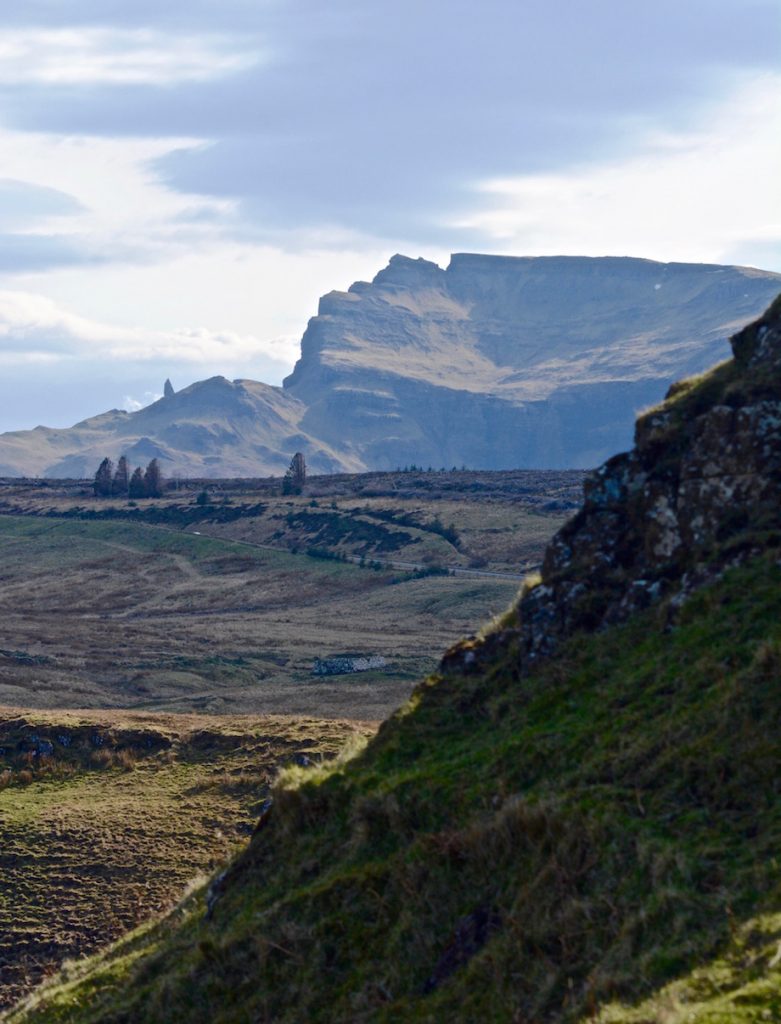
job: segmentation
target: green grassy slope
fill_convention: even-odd
[[[652,1008],[634,1012],[634,1001],[655,997],[666,984],[740,944],[750,952],[713,966],[714,999],[690,1007],[684,1019],[753,1021],[757,998],[738,1003],[720,1018],[714,1008],[733,989],[765,982],[760,1008],[771,1006],[778,964],[765,971],[777,943],[781,902],[781,810],[778,733],[781,720],[781,573],[774,554],[738,570],[692,599],[672,632],[660,607],[602,635],[577,637],[530,677],[518,678],[511,650],[483,675],[431,677],[361,756],[327,775],[287,779],[268,820],[236,865],[208,921],[198,896],[175,917],[124,943],[13,1021],[438,1021],[589,1020],[669,1020]]]

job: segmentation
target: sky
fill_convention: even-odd
[[[280,383],[297,358],[300,337],[322,294],[373,277],[396,251],[446,264],[450,253],[467,251],[523,255],[632,255],[662,260],[745,264],[781,272],[781,0],[481,0],[177,0],[5,0],[0,7],[0,430],[67,425],[110,408],[137,409],[160,396],[166,376],[178,388],[216,374]]]

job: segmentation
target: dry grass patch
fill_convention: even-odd
[[[164,911],[180,896],[193,876],[216,869],[250,835],[278,769],[303,757],[312,762],[332,758],[345,742],[373,730],[372,724],[279,717],[258,718],[82,712],[33,712],[0,708],[0,777],[6,781],[0,799],[3,843],[0,849],[0,1007],[9,1005],[67,958],[82,957],[149,917]]]

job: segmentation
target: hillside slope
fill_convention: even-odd
[[[251,380],[229,381],[223,377],[213,377],[168,395],[135,413],[113,410],[62,430],[43,427],[0,435],[0,476],[90,477],[106,454],[115,460],[124,453],[133,466],[157,457],[169,475],[175,472],[195,477],[256,476],[265,473],[284,473],[295,450],[305,449],[312,472],[329,472],[361,468],[361,462],[301,433],[300,423],[306,409],[300,402],[276,388]]]
[[[64,960],[90,954],[179,899],[198,872],[212,872],[247,841],[262,800],[263,779],[271,783],[280,766],[296,757],[318,759],[331,756],[353,737],[373,731],[367,724],[278,716],[250,717],[79,711],[23,712],[0,704],[0,822],[0,1011],[9,1008]]]
[[[557,257],[521,258],[456,254],[446,271],[427,261],[397,256],[372,280],[324,296],[303,337],[300,360],[282,388],[216,376],[174,393],[133,414],[114,410],[65,429],[40,428],[0,435],[0,476],[90,477],[104,455],[141,464],[156,456],[169,476],[221,477],[283,474],[294,451],[302,451],[312,472],[358,471],[412,465],[495,469],[592,467],[629,442],[635,412],[660,399],[672,380],[702,370],[727,354],[727,336],[760,313],[781,289],[781,275],[748,268],[695,264],[664,264],[642,259]]]
[[[460,644],[359,756],[329,771],[289,771],[248,847],[222,878],[172,916],[119,944],[98,961],[78,968],[11,1020],[93,1022],[421,1021],[744,1022],[777,1018],[781,1005],[781,869],[776,858],[781,836],[781,522],[781,300],[763,318],[735,337],[735,360],[682,388],[638,424],[638,446],[597,473],[582,512],[556,537],[542,576],[484,636]]]

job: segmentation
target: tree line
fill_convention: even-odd
[[[115,468],[111,459],[107,457],[102,460],[94,477],[93,486],[95,496],[103,497],[116,496],[133,499],[149,497],[158,499],[163,494],[163,476],[157,459],[153,458],[144,470],[137,466],[130,474],[127,458],[123,455],[119,459]]]
[[[93,482],[93,489],[96,497],[158,498],[163,495],[164,482],[158,459],[154,457],[144,470],[136,466],[131,475],[126,455],[121,455],[115,467],[110,457],[104,458],[96,471]],[[282,481],[282,493],[286,495],[297,495],[302,493],[306,480],[306,465],[304,455],[298,451],[293,457]],[[196,500],[201,505],[210,503],[208,492],[204,490]]]

